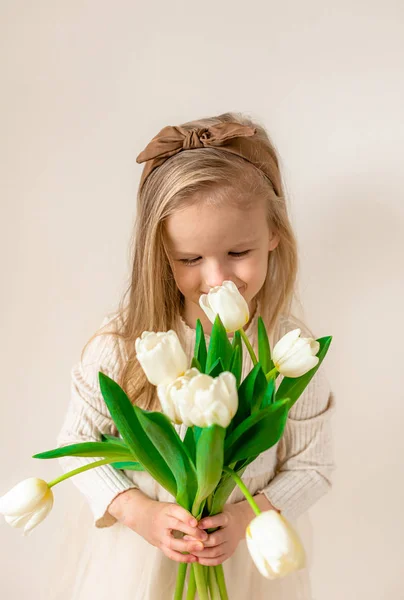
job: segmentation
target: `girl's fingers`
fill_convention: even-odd
[[[191,553],[198,557],[198,561],[200,559],[207,559],[216,558],[221,555],[226,554],[226,545],[225,543],[220,545],[212,548],[206,548],[202,550],[196,550]]]
[[[168,510],[168,514],[191,527],[197,528],[198,522],[196,518],[191,515],[188,511],[178,505],[173,503]]]
[[[166,528],[168,529],[180,531],[185,534],[193,537],[198,540],[203,541],[208,540],[208,534],[202,530],[196,527],[192,527],[174,517],[168,517],[165,523]]]
[[[219,527],[226,527],[229,523],[229,516],[225,513],[220,513],[213,516],[206,517],[200,521],[198,527],[201,529],[207,529]]]
[[[222,544],[226,541],[226,531],[220,529],[209,535],[207,540],[203,542],[204,548],[220,546]],[[191,541],[195,539],[191,536],[185,535],[183,539],[187,541]]]
[[[166,556],[172,560],[179,562],[193,563],[197,561],[197,559],[194,555],[190,554],[183,554],[179,552],[172,550],[166,546],[162,545],[161,549]]]
[[[179,539],[171,536],[167,536],[163,541],[163,545],[172,550],[180,552],[187,552],[193,554],[197,551],[203,551],[204,547],[203,543],[200,541],[185,541],[183,538]]]
[[[223,563],[228,557],[228,555],[227,554],[223,554],[215,558],[199,558],[198,556],[198,564],[200,564],[206,566],[216,566]]]

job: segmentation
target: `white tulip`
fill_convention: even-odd
[[[277,370],[284,376],[295,378],[300,376],[306,373],[318,364],[319,359],[316,355],[320,348],[320,344],[313,338],[300,338],[301,329],[296,329],[289,332],[280,339],[274,347],[272,355],[272,359]]]
[[[247,302],[239,291],[236,285],[231,281],[224,281],[221,286],[217,286],[211,289],[208,294],[201,295],[199,299],[199,304],[211,322],[214,323],[217,314],[219,314],[221,320],[227,332],[230,333],[242,328],[248,323],[249,317],[249,308]]]
[[[23,534],[26,535],[48,515],[53,505],[53,494],[46,481],[33,477],[22,481],[15,486],[8,492],[0,498],[0,514],[3,514],[7,523],[13,527],[23,529]]]
[[[273,509],[262,513],[253,519],[247,528],[246,535],[247,546],[253,560],[261,574],[267,578],[272,579],[280,578],[296,570],[303,568],[306,562],[305,552],[297,533],[283,516]]]
[[[167,332],[151,332],[145,331],[135,342],[135,346],[137,358],[143,369],[148,380],[154,385],[167,384],[173,381],[184,373],[188,367],[188,360],[175,331],[170,330]]]
[[[163,412],[175,423],[183,423],[187,426],[207,427],[216,424],[226,428],[237,411],[238,403],[237,385],[235,376],[229,372],[224,372],[215,378],[205,374],[201,374],[195,367],[187,371],[184,375],[168,385],[160,385],[157,389],[157,393],[160,400]]]

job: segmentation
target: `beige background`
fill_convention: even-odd
[[[404,597],[402,574],[404,485],[402,480],[404,399],[400,379],[403,371],[404,219],[403,197],[404,99],[404,8],[400,0],[246,2],[224,1],[143,3],[130,1],[0,1],[1,90],[0,99],[1,152],[1,398],[0,421],[2,493],[21,479],[33,475],[52,480],[60,472],[57,463],[32,460],[31,454],[53,447],[69,399],[70,371],[88,337],[95,331],[105,313],[114,308],[124,287],[128,265],[128,243],[135,211],[135,195],[141,169],[134,157],[162,126],[230,110],[243,111],[264,122],[279,149],[301,251],[300,287],[308,323],[318,335],[334,334],[334,341],[325,365],[338,401],[338,411],[334,421],[337,469],[334,490],[309,512],[315,533],[312,570],[314,600],[377,600]],[[56,488],[56,504],[50,517],[27,538],[3,524],[0,528],[0,595],[11,600],[62,599],[63,578],[71,573],[79,552],[71,540],[89,524],[90,515],[74,485],[67,483]]]

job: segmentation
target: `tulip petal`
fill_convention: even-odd
[[[285,334],[275,345],[273,349],[272,356],[274,363],[279,363],[283,356],[288,352],[290,348],[295,342],[299,337],[302,330],[298,328],[293,330],[292,330]]]
[[[8,492],[0,498],[0,513],[9,516],[19,516],[28,512],[32,512],[41,501],[49,489],[47,482],[37,478],[29,478],[20,482],[16,485]]]
[[[208,300],[208,294],[204,294],[200,296],[199,301],[200,306],[205,313],[211,323],[215,323],[216,314],[212,308],[211,307]]]
[[[53,494],[51,500],[47,501],[47,502],[40,510],[33,513],[30,518],[26,524],[24,528],[24,535],[28,534],[30,531],[44,520],[51,510],[53,506]]]
[[[293,528],[283,516],[276,511],[270,510],[262,513],[250,523],[246,537],[251,556],[262,574],[271,579],[282,577],[293,571],[305,567],[305,553],[303,547],[297,534]]]

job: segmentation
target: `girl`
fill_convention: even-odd
[[[250,320],[244,329],[257,352],[257,317],[263,316],[272,346],[288,331],[300,326],[304,337],[316,336],[291,314],[297,274],[297,244],[289,221],[276,152],[264,128],[239,114],[229,113],[162,129],[137,158],[138,163],[145,163],[139,187],[131,282],[117,312],[105,319],[99,331],[85,347],[80,361],[72,369],[72,399],[58,440],[59,446],[87,440],[99,440],[102,434],[117,434],[99,389],[97,372],[102,371],[121,384],[133,402],[149,410],[160,410],[155,386],[148,382],[135,356],[135,340],[144,331],[176,330],[190,361],[193,355],[196,319],[201,318],[208,344],[212,326],[198,304],[200,295],[229,279],[236,284],[250,306]],[[233,491],[222,514],[197,521],[145,472],[119,471],[108,465],[81,474],[72,480],[85,496],[94,514],[95,527],[77,575],[72,600],[109,599],[112,593],[123,600],[169,600],[173,596],[178,560],[213,565],[223,563],[230,599],[307,600],[311,598],[307,568],[276,581],[263,579],[249,556],[244,538],[246,526],[254,515],[238,488]],[[294,523],[329,489],[332,467],[330,419],[335,399],[320,368],[290,413],[284,434],[279,443],[261,455],[245,471],[243,479],[262,510],[276,509]],[[64,470],[71,470],[93,459],[67,457],[61,460]],[[243,379],[253,366],[243,345]],[[180,436],[184,436],[185,426],[176,426]],[[217,527],[221,528],[209,535],[205,530]]]

